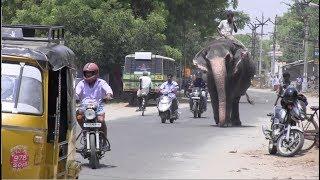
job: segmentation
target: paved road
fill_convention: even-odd
[[[266,114],[272,110],[272,104],[275,99],[275,94],[270,91],[250,90],[249,93],[255,100],[256,104],[253,106],[247,103],[244,97],[241,101],[240,106],[240,115],[244,127],[219,128],[214,125],[213,116],[211,106],[205,114],[203,118],[197,119],[192,118],[192,114],[188,109],[187,104],[180,104],[181,110],[181,116],[179,120],[172,124],[160,124],[160,118],[157,116],[156,107],[148,107],[148,111],[147,115],[143,117],[134,111],[136,109],[129,107],[124,107],[123,104],[116,104],[108,105],[108,132],[112,151],[108,153],[101,161],[102,165],[100,169],[93,170],[88,167],[88,160],[84,160],[79,154],[77,159],[83,163],[80,179],[97,179],[156,178],[222,178],[226,176],[225,172],[230,172],[236,168],[238,164],[233,164],[231,159],[225,158],[229,153],[236,150],[240,150],[251,149],[261,145],[264,139],[260,129],[261,125],[267,121]]]

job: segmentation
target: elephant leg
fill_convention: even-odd
[[[231,120],[232,125],[235,126],[241,126],[241,123],[239,115],[239,103],[241,96],[236,98],[235,98],[232,104]]]
[[[211,103],[213,111],[215,123],[218,124],[219,122],[219,105],[218,96],[215,90],[212,90],[210,94],[211,99]]]
[[[231,100],[227,100],[226,109],[226,126],[232,126],[233,122],[232,124],[232,119],[233,105],[233,101]]]

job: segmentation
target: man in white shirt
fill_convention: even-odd
[[[163,94],[168,94],[169,97],[173,99],[172,102],[172,106],[174,111],[178,109],[178,104],[176,96],[176,93],[179,88],[178,83],[172,80],[173,76],[172,74],[168,74],[167,79],[167,81],[163,83],[160,87],[160,92]]]
[[[231,11],[227,11],[227,18],[226,20],[222,20],[219,25],[217,29],[218,32],[220,36],[225,38],[233,40],[235,43],[236,44],[240,46],[245,49],[246,49],[244,45],[232,35],[233,31],[236,33],[237,33],[237,27],[234,21],[234,13]]]
[[[142,97],[144,96],[147,96],[152,85],[152,81],[150,77],[148,76],[148,72],[146,71],[144,71],[143,74],[144,75],[139,78],[139,90],[137,92],[138,101],[139,105],[138,103],[139,108],[136,110],[139,111],[141,110],[142,101]],[[148,98],[144,99],[147,101]],[[147,105],[147,102],[146,103]]]

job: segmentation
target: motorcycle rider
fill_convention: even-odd
[[[176,111],[178,108],[178,102],[176,97],[176,93],[179,87],[177,82],[173,81],[173,76],[172,74],[168,74],[167,77],[167,81],[163,83],[160,87],[160,92],[163,94],[167,92],[169,92],[168,96],[171,98],[172,98],[172,105],[173,111]]]
[[[279,88],[278,87],[278,92],[279,94],[283,94],[285,90],[289,87],[291,83],[290,78],[290,73],[286,72],[284,74],[283,72],[282,78],[282,82]]]
[[[76,118],[78,122],[82,129],[83,129],[85,107],[81,106],[84,104],[88,102],[93,100],[99,103],[97,110],[97,118],[98,120],[102,125],[100,129],[104,134],[107,139],[107,128],[105,120],[105,116],[104,103],[107,100],[111,99],[113,95],[113,91],[105,80],[98,78],[99,76],[99,67],[94,63],[87,63],[83,68],[83,80],[82,80],[77,84],[76,89],[76,96],[77,102],[81,102],[81,105],[76,112]],[[106,147],[107,145],[105,139],[104,140],[104,148],[106,148],[109,152],[110,148],[110,146]]]
[[[193,87],[197,87],[204,91],[206,90],[206,84],[202,77],[202,73],[199,71],[194,75],[196,75],[196,79],[195,79],[190,87],[191,90]],[[207,94],[206,92],[204,97],[202,94],[202,91],[201,93],[201,98],[203,98],[203,106],[202,106],[206,112],[207,104]],[[192,102],[193,102],[191,98],[189,100],[190,110],[191,110],[193,105]]]
[[[135,111],[141,111],[142,109],[142,98],[144,92],[146,94],[145,97],[146,95],[145,102],[146,100],[145,104],[147,104],[147,100],[148,100],[147,96],[152,85],[152,81],[150,77],[148,76],[148,72],[146,71],[144,71],[142,76],[139,78],[139,90],[137,91],[138,103],[139,108]]]

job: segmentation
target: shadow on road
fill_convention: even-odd
[[[235,126],[226,126],[220,127],[217,125],[209,125],[213,127],[226,128],[251,128],[258,127],[253,125],[249,125]]]
[[[106,168],[115,168],[118,166],[110,165],[100,164],[99,167],[99,169]],[[82,166],[89,168],[91,168],[89,164],[90,163],[83,163]]]

